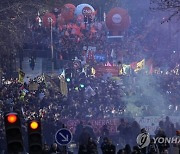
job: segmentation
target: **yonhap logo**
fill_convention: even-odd
[[[142,133],[138,135],[136,140],[139,147],[139,148],[143,148],[148,146],[150,143],[150,137],[148,133]]]

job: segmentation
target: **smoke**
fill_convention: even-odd
[[[126,112],[127,114],[131,114],[133,116],[152,115],[161,115],[166,114],[167,102],[165,94],[163,92],[161,87],[160,86],[160,80],[155,76],[154,76],[147,74],[138,73],[135,78],[131,76],[128,76],[129,85],[131,85],[127,91],[131,91],[130,92],[126,92],[126,96],[125,94],[122,99],[125,103],[127,108]]]

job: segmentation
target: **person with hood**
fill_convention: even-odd
[[[180,143],[178,143],[180,140],[180,130],[177,130],[176,132],[176,136],[173,138],[177,138],[177,143],[173,143],[172,148],[172,150],[173,154],[180,154]]]
[[[51,146],[49,153],[51,154],[58,153],[60,154],[61,151],[60,150],[57,144],[58,143],[53,143]]]

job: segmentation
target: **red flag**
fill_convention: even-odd
[[[153,65],[151,65],[149,69],[149,74],[153,74],[154,70]]]
[[[153,67],[153,63],[152,59],[148,59],[146,62],[146,66],[147,66],[149,70],[149,74],[152,74],[154,70]]]

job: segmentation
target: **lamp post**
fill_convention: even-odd
[[[53,74],[54,70],[54,53],[53,40],[53,31],[52,26],[53,28],[52,23],[53,25],[53,20],[50,16],[49,18],[50,26],[50,35],[51,49],[51,58],[52,66],[52,70],[51,70]]]

